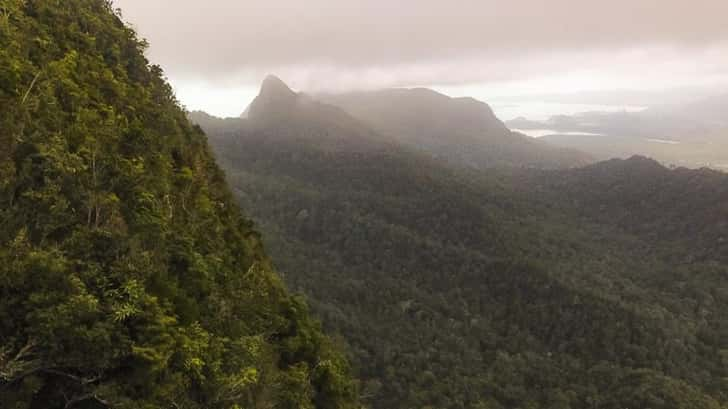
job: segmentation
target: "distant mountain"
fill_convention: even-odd
[[[223,128],[244,130],[250,134],[264,134],[266,143],[270,143],[275,140],[294,140],[302,144],[314,144],[324,151],[380,149],[391,145],[391,141],[341,109],[332,105],[320,102],[307,95],[294,92],[276,76],[268,76],[262,84],[259,94],[252,102],[246,111],[246,117],[238,119],[226,119]],[[210,117],[203,113],[194,113],[190,116],[193,121],[198,120],[200,125],[217,126],[223,122],[208,121]]]
[[[378,91],[341,94],[317,95],[321,100],[339,107],[371,126],[378,132],[391,137],[405,145],[428,153],[458,165],[482,169],[499,166],[554,168],[564,168],[580,166],[592,161],[589,156],[573,150],[557,148],[541,141],[510,131],[494,114],[489,105],[471,98],[452,98],[428,89],[391,89]]]
[[[274,76],[267,76],[263,82],[259,94],[251,104],[246,111],[248,117],[252,119],[263,120],[268,120],[276,118],[285,117],[294,114],[299,101],[298,95],[291,90],[283,81]]]
[[[371,408],[577,408],[619,409],[627,407],[722,409],[728,402],[725,379],[728,375],[728,288],[724,217],[728,176],[713,171],[670,170],[647,158],[600,163],[577,169],[531,169],[507,165],[481,170],[412,149],[409,143],[377,131],[355,132],[362,123],[339,110],[298,94],[276,113],[264,95],[265,119],[252,112],[248,120],[220,121],[209,129],[212,146],[241,204],[259,224],[279,268],[290,287],[306,294],[327,330],[339,333],[349,350],[361,381],[364,403]],[[358,145],[335,142],[350,138],[365,141]]]

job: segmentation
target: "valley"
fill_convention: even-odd
[[[721,341],[728,327],[721,313],[728,305],[726,281],[727,227],[728,178],[714,171],[670,170],[650,159],[638,157],[595,164],[574,170],[568,162],[555,169],[506,166],[484,155],[480,167],[466,166],[417,148],[432,143],[430,133],[404,132],[408,139],[382,140],[383,124],[364,132],[371,117],[327,106],[311,109],[311,100],[296,103],[294,98],[279,107],[254,101],[247,118],[220,120],[194,112],[190,118],[203,126],[240,202],[258,223],[289,287],[305,294],[326,329],[342,338],[361,379],[364,401],[374,407],[597,407],[602,408],[643,407],[659,397],[667,408],[702,402],[698,407],[718,407],[723,399],[726,345]],[[472,139],[470,152],[498,151],[513,138],[496,126],[494,134]],[[456,123],[429,115],[414,122],[391,112],[385,124],[416,125],[421,119],[438,124]],[[369,106],[391,106],[370,96]],[[450,137],[445,124],[438,131],[443,141]],[[271,101],[265,83],[259,100]]]

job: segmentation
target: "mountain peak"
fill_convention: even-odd
[[[656,160],[652,158],[640,155],[634,155],[624,161],[625,164],[632,168],[637,168],[645,170],[649,169],[662,171],[667,169],[660,163]]]
[[[290,98],[295,97],[296,94],[279,78],[273,75],[268,75],[264,80],[261,87],[259,95],[262,96],[266,96],[278,98]]]
[[[269,74],[263,81],[259,94],[253,101],[243,114],[244,117],[252,118],[252,119],[265,117],[272,114],[278,114],[289,111],[295,104],[298,95],[293,91],[279,78]]]

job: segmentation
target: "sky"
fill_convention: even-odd
[[[182,103],[190,110],[200,109],[219,116],[238,116],[257,93],[260,82],[268,74],[276,74],[296,90],[311,92],[331,92],[396,87],[426,86],[453,96],[472,96],[486,101],[510,98],[559,100],[560,96],[586,104],[594,95],[609,96],[617,103],[636,106],[645,102],[626,100],[640,94],[647,100],[658,100],[667,94],[675,98],[717,92],[728,92],[728,0],[287,0],[114,0],[115,7],[121,8],[124,19],[151,43],[147,54],[151,61],[162,66]]]

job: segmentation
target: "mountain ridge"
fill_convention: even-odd
[[[329,94],[319,96],[324,101],[339,106],[354,116],[372,126],[376,131],[396,139],[400,143],[445,159],[451,163],[463,166],[482,169],[490,167],[507,165],[515,167],[527,166],[556,168],[580,166],[591,162],[590,156],[575,151],[560,149],[524,135],[511,132],[495,115],[487,103],[468,97],[453,98],[429,89],[393,89],[342,94]]]
[[[361,150],[373,145],[369,141],[381,146],[384,141],[467,168],[481,169],[506,165],[516,167],[568,168],[592,163],[591,157],[577,151],[557,148],[524,135],[512,132],[497,118],[488,104],[469,97],[453,98],[426,88],[380,90],[343,94],[317,94],[295,93],[278,77],[268,76],[263,82],[258,96],[254,99],[241,117],[240,126],[269,130],[272,136],[296,132],[295,128],[307,128],[308,138],[329,139],[334,150],[338,144],[357,144]],[[201,116],[197,120],[211,125],[216,121],[210,121]],[[331,135],[348,136],[331,141]]]

